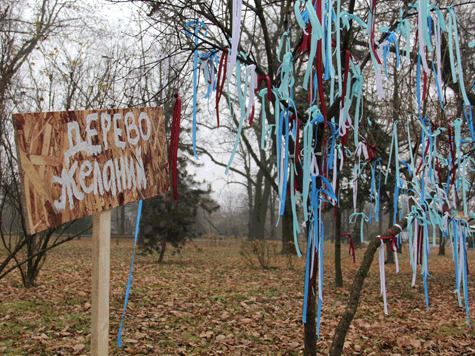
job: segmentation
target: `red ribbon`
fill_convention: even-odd
[[[372,0],[371,12],[372,14],[372,23],[370,35],[370,40],[371,50],[374,56],[378,63],[378,65],[382,63],[376,50],[375,45],[374,32],[375,34],[375,25],[376,5],[376,0]]]
[[[368,160],[369,162],[373,161],[376,157],[376,146],[368,143],[365,140],[364,142],[365,144],[367,149],[368,155]]]
[[[268,75],[260,74],[259,73],[257,82],[256,93],[257,93],[259,89],[262,82],[264,81],[266,85],[267,91],[267,100],[273,100],[273,98],[272,87],[270,78]]]
[[[392,251],[397,251],[397,236],[400,232],[399,231],[393,232],[393,230],[392,229],[388,229],[385,233],[384,235],[378,237],[382,241],[390,241]]]
[[[303,37],[301,42],[298,48],[298,52],[302,53],[306,53],[309,52],[310,48],[311,40],[310,32],[311,34],[311,27],[310,23],[307,25],[306,32],[303,32]]]
[[[216,92],[216,109],[217,127],[221,126],[220,125],[219,114],[219,104],[222,94],[226,77],[227,65],[228,50],[229,49],[225,48],[220,59],[218,70],[218,74]]]
[[[172,182],[173,198],[178,201],[178,174],[177,170],[178,154],[178,149],[180,129],[181,110],[182,102],[180,97],[178,93],[174,95],[176,99],[174,104],[171,131],[169,150],[169,166]]]
[[[351,255],[354,263],[356,262],[356,258],[354,241],[351,234],[347,232],[343,232],[341,235],[341,237],[343,237],[347,238],[349,246],[349,255]]]
[[[252,109],[250,114],[248,118],[249,124],[250,125],[252,125],[254,118],[255,107],[253,103],[252,108]],[[265,108],[262,108],[262,110],[265,110]]]

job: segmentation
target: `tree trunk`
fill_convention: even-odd
[[[120,209],[120,233],[122,236],[125,235],[126,232],[125,229],[126,220],[125,215],[125,206],[121,206]]]
[[[293,218],[291,209],[291,205],[289,199],[286,200],[285,212],[282,218],[282,247],[281,254],[296,254],[293,242]]]
[[[441,256],[445,256],[445,244],[446,240],[443,235],[441,231],[439,229],[439,250],[438,255]]]
[[[335,270],[335,283],[336,287],[343,287],[343,283],[341,265],[341,212],[340,207],[336,206],[334,209],[335,217],[335,233],[334,237],[335,241],[335,254],[334,258]]]
[[[380,241],[377,237],[373,237],[367,248],[362,262],[354,278],[345,310],[335,331],[335,332],[330,350],[330,355],[334,356],[338,356],[342,354],[345,339],[352,321],[356,313],[364,283],[372,263],[375,253],[380,245]],[[400,230],[397,226],[392,226],[381,236],[383,237],[396,235]],[[405,217],[399,224],[403,230],[407,225],[407,219]]]
[[[255,207],[253,204],[253,189],[250,177],[251,177],[250,172],[251,171],[247,171],[248,177],[247,187],[248,199],[248,239],[252,239],[254,238],[253,233],[254,229],[253,231],[254,220],[253,215]]]
[[[306,322],[304,326],[304,356],[316,356],[317,352],[316,345],[317,341],[316,326],[316,280],[317,273],[315,268],[313,275],[310,278],[309,292],[306,317]],[[316,254],[315,259],[315,266],[319,265],[318,264],[318,257]]]
[[[158,260],[158,263],[161,263],[163,261],[166,249],[166,241],[162,241],[161,243],[160,252]]]
[[[270,196],[270,205],[269,207],[270,211],[269,215],[270,219],[270,231],[271,239],[277,239],[277,233],[275,213],[276,202],[275,195],[276,195],[275,191],[271,189]]]
[[[387,243],[386,246],[386,264],[395,264],[394,253],[392,250],[392,247],[390,243]],[[389,229],[392,225],[394,210],[393,203],[392,205],[392,200],[390,200],[389,205],[389,220],[388,227]]]
[[[257,184],[254,195],[254,204],[252,216],[252,228],[251,235],[253,239],[263,240],[265,237],[265,225],[267,212],[267,208],[269,204],[269,200],[271,188],[270,182],[264,178],[263,172],[259,171],[256,181]],[[264,185],[264,189],[262,189],[262,185]]]

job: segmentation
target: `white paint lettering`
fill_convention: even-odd
[[[132,187],[134,191],[136,188],[136,178],[134,164],[135,161],[133,157],[128,157],[130,158],[125,158],[126,165],[127,185],[127,189],[129,189],[129,191]]]
[[[141,153],[141,148],[139,147],[136,151],[136,168],[137,174],[136,172],[137,178],[137,188],[140,189],[144,189],[147,187],[147,183],[144,166]]]
[[[116,180],[113,162],[110,158],[110,160],[106,161],[103,167],[103,171],[102,174],[104,190],[107,192],[111,192],[111,193],[115,198],[116,194]]]
[[[66,205],[66,201],[69,200],[69,208],[72,209],[74,208],[74,202],[73,197],[81,201],[84,199],[84,194],[78,189],[74,180],[75,173],[78,166],[78,162],[74,162],[72,166],[69,169],[65,168],[62,169],[61,177],[55,176],[54,175],[52,179],[53,183],[62,184],[61,195],[59,199],[54,201],[53,204],[54,208],[58,211],[64,210]]]
[[[127,139],[130,145],[137,145],[138,142],[140,138],[140,134],[137,126],[135,122],[135,117],[133,113],[134,112],[127,112],[125,115],[125,123],[127,135]],[[134,132],[134,134],[132,137],[132,132]]]
[[[113,116],[114,137],[115,146],[121,149],[125,148],[125,142],[120,139],[120,137],[122,133],[122,128],[121,130],[118,126],[118,121],[123,119],[122,114],[118,113],[115,113]]]
[[[105,151],[106,150],[108,149],[108,131],[110,130],[111,124],[111,115],[105,112],[101,113],[101,120],[102,138]]]
[[[139,125],[140,133],[142,140],[146,141],[150,138],[152,131],[152,124],[148,115],[146,112],[140,112],[139,117]],[[145,121],[146,130],[146,134],[144,134],[143,128],[143,124]]]
[[[117,188],[118,192],[121,192],[126,189],[126,175],[124,157],[120,157],[119,159],[114,159],[114,164],[116,180]]]
[[[103,184],[102,173],[98,162],[94,160],[94,168],[93,181],[94,191],[94,195],[97,195],[98,193],[102,196],[104,193],[104,188]]]
[[[93,168],[91,162],[87,160],[86,160],[81,163],[81,164],[79,172],[79,184],[84,193],[88,194],[94,191],[94,181],[88,186],[86,183],[85,179],[90,176],[93,170]]]
[[[86,139],[87,143],[90,147],[93,154],[94,155],[101,153],[102,149],[101,145],[93,145],[92,141],[93,137],[96,137],[98,133],[96,129],[95,128],[91,128],[91,124],[93,121],[97,123],[98,118],[98,114],[96,113],[92,113],[87,115],[86,120]]]

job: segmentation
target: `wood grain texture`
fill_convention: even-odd
[[[109,210],[97,214],[93,216],[93,259],[92,282],[92,307],[91,311],[92,315],[91,320],[92,324],[91,331],[91,355],[98,356],[108,356],[109,328],[109,301],[110,279],[110,242],[111,220],[111,211]]]
[[[169,184],[167,154],[164,117],[162,108],[132,108],[128,109],[98,110],[13,114],[23,188],[24,208],[28,231],[30,235],[81,217],[90,215],[138,200],[152,197],[166,192]],[[68,173],[72,178],[72,183],[65,184]],[[94,146],[97,152],[87,151]],[[144,175],[139,177],[139,171]]]

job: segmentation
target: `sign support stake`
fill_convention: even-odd
[[[92,293],[92,319],[91,342],[91,354],[95,356],[108,356],[109,324],[109,302],[110,280],[110,243],[111,221],[111,209],[97,214],[93,215],[93,231],[92,235],[93,245]]]

